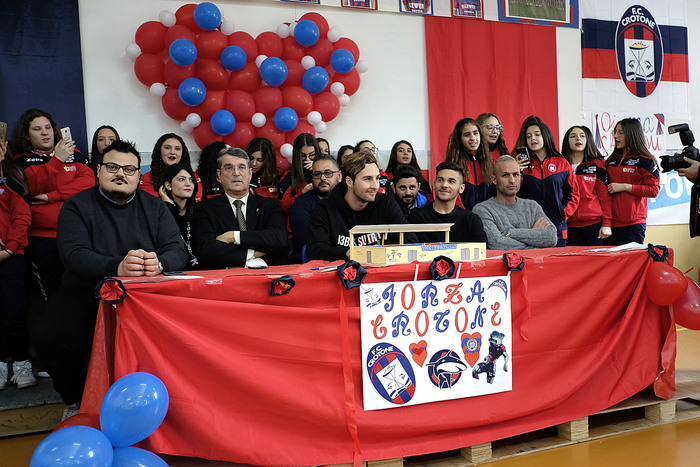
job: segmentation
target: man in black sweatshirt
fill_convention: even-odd
[[[311,217],[306,252],[309,259],[331,261],[348,259],[350,244],[349,230],[357,225],[406,224],[405,216],[392,196],[378,194],[380,171],[375,157],[372,153],[357,152],[343,158],[341,169],[344,180],[335,187],[328,198],[320,201],[313,210]],[[354,237],[355,245],[364,246],[382,243],[381,235],[372,233]],[[415,235],[405,233],[405,240],[409,243],[415,243]]]

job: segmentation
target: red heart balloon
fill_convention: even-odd
[[[646,277],[647,293],[649,298],[653,303],[663,306],[669,305],[678,299],[687,289],[687,283],[686,278],[683,273],[663,262],[653,262],[648,269]]]
[[[679,297],[673,304],[673,313],[676,323],[686,328],[694,330],[700,330],[700,287],[690,278],[686,276],[685,278],[687,286],[686,292]]]

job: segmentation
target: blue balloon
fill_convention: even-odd
[[[183,80],[178,89],[178,95],[182,102],[190,106],[195,106],[201,104],[204,100],[206,96],[206,88],[203,82],[196,78],[188,78]]]
[[[293,31],[296,41],[301,45],[305,47],[312,46],[318,42],[320,35],[319,27],[311,20],[301,20],[296,25]]]
[[[151,374],[143,372],[135,372],[122,377],[111,386],[103,398],[100,411],[100,424],[102,431],[116,448],[130,446],[145,439],[159,427],[166,415],[169,403],[169,397],[165,386],[159,378]]]
[[[270,86],[279,86],[286,80],[288,73],[288,69],[285,63],[281,58],[275,57],[268,57],[261,64],[259,72],[263,81]]]
[[[188,39],[181,38],[173,41],[169,48],[169,56],[174,63],[180,66],[188,66],[195,62],[197,55],[197,50],[194,44]]]
[[[352,70],[355,64],[354,57],[351,52],[346,49],[336,49],[331,55],[330,60],[331,67],[338,73],[342,74],[347,73]]]
[[[228,135],[233,132],[236,124],[234,115],[230,111],[226,110],[217,110],[212,116],[210,122],[212,128],[214,132],[218,134],[223,136]]]
[[[204,30],[211,31],[217,28],[221,22],[221,11],[213,3],[207,2],[203,2],[196,6],[194,10],[194,20],[197,25]]]
[[[135,447],[114,448],[114,455],[112,467],[168,467],[167,463],[157,455],[149,451]]]
[[[113,459],[113,450],[111,442],[102,432],[91,427],[83,426],[71,426],[59,430],[51,434],[41,442],[32,455],[30,462],[30,467],[83,466],[108,467],[112,465]]]
[[[276,111],[274,117],[274,121],[275,125],[280,131],[284,132],[291,131],[295,129],[298,123],[298,117],[296,112],[292,109],[288,107],[282,107]]]
[[[220,57],[220,61],[223,67],[229,70],[236,71],[240,70],[245,66],[247,59],[246,53],[242,48],[238,46],[233,45],[225,48],[222,52]]]
[[[322,91],[328,86],[329,76],[327,72],[323,67],[315,66],[305,72],[302,79],[302,87],[311,94],[316,94]]]

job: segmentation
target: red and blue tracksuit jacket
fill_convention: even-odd
[[[605,160],[597,159],[592,161],[579,164],[574,171],[579,195],[579,204],[576,210],[567,221],[568,227],[575,228],[588,226],[602,222],[602,226],[611,227],[612,216],[611,205],[611,196],[607,189],[609,178],[605,166]]]
[[[633,154],[628,154],[613,160],[609,159],[605,162],[610,182],[633,184],[632,192],[617,192],[612,195],[612,227],[622,227],[639,224],[645,224],[647,217],[647,198],[655,198],[660,190],[659,170],[654,159],[645,156]]]

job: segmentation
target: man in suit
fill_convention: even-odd
[[[217,175],[225,194],[210,199],[196,205],[193,223],[194,244],[196,253],[201,265],[206,268],[215,269],[234,267],[262,268],[269,264],[279,264],[287,247],[286,227],[278,200],[253,194],[248,190],[252,174],[249,156],[241,148],[226,148],[220,152],[217,161]]]

